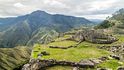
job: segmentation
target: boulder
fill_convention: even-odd
[[[99,60],[104,61],[108,60],[110,58],[106,57],[103,56],[103,57],[98,58]]]
[[[42,51],[41,54],[45,55],[49,55],[51,54],[45,51]]]
[[[80,70],[79,67],[73,67],[73,69],[71,70]]]
[[[99,64],[104,61],[97,59],[90,59],[95,65],[98,64]]]
[[[111,55],[109,56],[115,59],[120,60],[120,57],[116,55]]]
[[[79,67],[86,68],[94,68],[95,66],[95,64],[90,60],[82,60],[78,63],[79,65]]]

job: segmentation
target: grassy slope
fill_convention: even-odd
[[[45,48],[35,46],[34,49],[36,51],[40,51],[38,52],[34,52],[32,55],[32,57],[37,58],[37,54],[40,53],[40,52],[45,50],[46,51],[50,53],[50,55],[48,56],[43,56],[42,60],[43,59],[53,59],[60,60],[73,61],[77,62],[81,60],[81,59],[94,58],[95,58],[108,55],[108,52],[103,50],[103,51],[98,49],[94,47],[90,47],[84,46],[82,45],[81,47],[81,45],[77,48],[71,48],[66,50],[62,49],[59,49]],[[41,50],[38,49],[39,47],[40,49]]]
[[[62,60],[73,61],[77,62],[81,60],[82,59],[93,58],[97,58],[102,56],[106,56],[110,53],[104,50],[97,49],[95,45],[91,43],[84,42],[77,46],[79,47],[75,48],[71,48],[64,50],[66,49],[57,49],[49,48],[46,46],[51,46],[49,45],[56,46],[62,46],[66,47],[69,46],[74,45],[78,42],[70,41],[61,41],[61,39],[66,38],[69,36],[65,36],[62,38],[58,38],[56,42],[51,43],[47,45],[38,45],[38,44],[34,46],[33,52],[34,51],[33,53],[32,51],[32,57],[37,58],[37,55],[41,52],[45,50],[46,51],[50,53],[50,55],[48,56],[43,56],[42,60],[43,59],[51,59]]]
[[[108,61],[104,62],[103,63],[98,65],[98,67],[107,68],[114,70],[118,70],[116,69],[120,66],[124,66],[124,63],[114,59],[110,59],[112,60],[106,60]]]
[[[31,50],[29,48],[23,47],[17,47],[15,48],[0,48],[0,70],[12,70],[22,64],[23,64],[28,60],[29,60]]]

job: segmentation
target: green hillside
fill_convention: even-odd
[[[36,11],[35,11],[29,14],[22,16],[11,18],[0,18],[0,24],[1,22],[0,29],[0,46],[3,47],[11,47],[27,45],[29,46],[30,44],[32,47],[32,44],[39,43],[43,44],[44,43],[48,43],[52,41],[52,39],[50,39],[58,36],[58,33],[60,33],[68,31],[74,28],[76,28],[84,26],[91,26],[93,23],[90,21],[84,18],[77,17],[71,16],[62,15],[58,14],[53,15],[45,12],[43,11],[38,10]]]
[[[11,48],[0,48],[0,70],[12,70],[19,67],[20,66],[21,66],[27,62],[28,62],[29,58],[30,60],[31,49],[23,46],[17,46],[19,47]]]
[[[123,21],[124,17],[124,9],[123,8],[119,10],[112,14],[112,17],[109,17],[100,24],[95,27],[97,29],[103,29],[107,31],[111,31],[113,33],[120,34],[124,34],[124,19]]]

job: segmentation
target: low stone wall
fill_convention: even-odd
[[[100,57],[102,58],[95,59],[81,60],[80,62],[76,62],[64,61],[57,61],[53,59],[47,60],[33,59],[30,60],[29,63],[24,65],[22,69],[23,70],[38,70],[45,69],[47,67],[55,66],[56,65],[65,66],[69,66],[83,68],[93,68],[98,64],[102,62],[107,60],[107,57]]]
[[[49,46],[49,48],[54,48],[63,49],[67,49],[75,46],[62,47],[58,46]]]
[[[64,47],[60,46],[49,46],[49,48],[55,48],[62,49],[66,49],[74,47],[76,47],[82,42],[80,42],[76,44],[71,46],[66,47],[62,46]]]

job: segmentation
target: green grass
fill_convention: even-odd
[[[10,48],[0,48],[0,65],[3,67],[0,67],[0,70],[4,70],[2,69],[5,68],[5,70],[13,70],[13,69],[18,67],[26,63],[27,62],[28,62],[30,55],[29,51],[30,53],[30,49],[26,47],[18,46],[20,47]]]
[[[68,41],[64,40],[66,41],[58,41],[48,44],[48,46],[55,46],[66,47],[75,45],[77,42],[73,41]]]
[[[46,51],[50,53],[50,55],[48,56],[43,56],[42,59],[51,59],[62,60],[71,61],[78,62],[82,59],[95,58],[97,58],[103,56],[108,56],[109,54],[110,53],[104,50],[97,49],[96,47],[88,46],[82,44],[80,45],[76,48],[72,48],[68,49],[64,50],[66,49],[57,49],[49,48],[44,46],[44,47],[39,45],[35,45],[33,50],[35,51],[39,51],[37,52],[32,52],[32,56],[33,58],[37,58],[37,55],[41,52],[45,50]]]
[[[118,60],[117,60],[111,59],[113,60],[106,60],[108,61],[104,62],[103,63],[98,65],[98,67],[104,68],[108,68],[114,70],[118,70],[116,69],[120,66],[123,66],[123,64],[120,64]]]
[[[65,35],[62,37],[56,38],[55,41],[61,41],[71,37],[71,35]]]
[[[116,35],[116,36],[119,40],[116,42],[112,44],[122,44],[124,41],[124,35]]]

